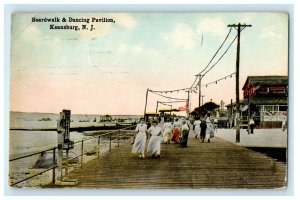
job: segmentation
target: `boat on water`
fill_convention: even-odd
[[[110,114],[106,114],[102,116],[100,116],[100,121],[99,119],[100,124],[102,122],[112,122],[113,120],[112,116]]]
[[[42,118],[41,118],[37,121],[52,121],[52,119],[48,117],[44,117]]]

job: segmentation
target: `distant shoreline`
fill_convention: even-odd
[[[88,114],[82,113],[84,114],[80,113],[70,113],[73,115],[84,115],[99,116],[103,116],[109,114],[107,115],[116,116],[142,116],[145,114],[111,114],[107,113],[103,114]],[[56,113],[40,112],[31,112],[15,111],[10,111],[10,113],[17,113],[32,114],[52,114],[57,115],[60,113]]]

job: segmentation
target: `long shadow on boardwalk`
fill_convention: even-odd
[[[145,159],[139,158],[135,155],[131,154],[131,146],[128,142],[114,149],[109,153],[102,156],[85,164],[82,169],[77,169],[68,174],[68,178],[74,178],[78,179],[79,183],[76,187],[81,188],[118,188],[149,189],[153,188],[164,189],[208,188],[284,188],[286,185],[286,164],[277,161],[264,155],[230,143],[215,137],[211,143],[200,143],[198,139],[189,138],[188,147],[183,148],[175,144],[162,144],[161,159],[152,159],[149,154]]]

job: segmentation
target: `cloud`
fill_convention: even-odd
[[[121,14],[114,14],[113,16],[116,22],[116,24],[117,24],[128,29],[131,29],[135,27],[136,25],[136,20],[129,14],[123,13],[119,13]]]
[[[94,23],[92,24],[94,29],[93,31],[83,31],[85,30],[78,31],[78,33],[81,39],[87,39],[89,40],[93,38],[98,38],[109,35],[111,33],[114,24],[110,23]],[[78,25],[80,27],[84,24],[80,23],[74,23],[71,25]],[[90,28],[90,26],[91,25],[87,24],[88,28]]]
[[[168,33],[162,35],[163,40],[171,44],[174,44],[176,48],[181,48],[190,49],[194,47],[196,42],[198,41],[198,37],[196,33],[191,27],[186,24],[182,23],[177,23],[174,28],[174,30]]]
[[[226,25],[222,19],[221,18],[213,17],[204,17],[199,23],[197,27],[197,33],[202,33],[202,32],[211,34],[214,36],[220,37],[224,37],[228,31],[228,29]]]
[[[85,39],[98,38],[109,35],[110,34],[114,31],[115,31],[117,26],[119,26],[124,29],[132,29],[136,26],[137,22],[136,21],[130,14],[122,13],[113,13],[111,14],[107,14],[106,17],[112,19],[114,19],[115,23],[91,23],[93,24],[95,29],[92,31],[79,31],[79,33],[81,37],[81,39]],[[82,26],[82,23],[74,23],[72,24],[77,25],[80,27]],[[83,18],[89,18],[91,17],[81,16]],[[101,15],[97,17],[101,18]],[[91,25],[87,24],[89,28],[89,26]]]
[[[22,66],[24,68],[23,70],[35,72],[39,68],[39,64],[47,61],[48,54],[47,56],[44,49],[48,48],[43,45],[49,41],[44,40],[44,35],[40,29],[36,25],[31,23],[25,27],[19,32],[14,35],[11,40],[11,69],[18,68]],[[58,42],[50,40],[51,45],[55,46]],[[36,70],[31,70],[34,68]],[[43,49],[43,51],[40,50]]]
[[[257,13],[251,12],[247,13],[243,13],[242,16],[243,17],[241,21],[243,23],[247,23],[245,24],[251,23],[254,17],[257,16]]]
[[[127,53],[131,53],[136,55],[138,54],[142,54],[140,53],[144,52],[144,49],[142,45],[139,45],[131,46],[127,44],[123,43],[121,43],[117,48],[118,52],[122,54]]]
[[[127,52],[129,48],[127,44],[122,43],[122,45],[121,43],[118,47],[118,51],[121,53],[126,53]]]
[[[263,30],[263,31],[259,36],[260,38],[265,39],[281,39],[284,37],[280,34],[279,34],[272,30]]]
[[[138,54],[142,53],[143,52],[143,48],[140,46],[134,46],[132,50],[133,53],[137,55]]]

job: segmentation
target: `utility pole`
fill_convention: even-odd
[[[247,130],[248,128],[248,134],[250,134],[250,92],[248,87],[248,125]]]
[[[237,39],[237,48],[236,65],[236,143],[239,143],[240,141],[240,112],[239,95],[239,72],[240,54],[240,34],[243,29],[247,27],[252,27],[252,25],[248,25],[244,24],[243,25],[239,23],[240,24],[232,24],[227,26],[229,27],[233,27],[237,30],[238,34]]]
[[[148,96],[149,88],[147,88],[146,95],[145,107],[144,112],[144,119],[146,114],[147,102]]]
[[[229,126],[231,129],[233,122],[233,101],[231,98],[231,104],[230,117],[230,126]]]
[[[199,83],[198,81],[199,87],[199,108],[201,105],[201,81],[203,76],[201,74],[197,76],[199,76]]]
[[[201,95],[202,100],[201,107],[203,104],[203,97],[206,97],[203,95]]]
[[[158,110],[158,105],[159,101],[157,101],[156,108],[156,114]]]
[[[190,105],[190,90],[186,91],[188,92],[187,107],[187,118],[189,115],[189,111],[190,107],[189,103]]]

